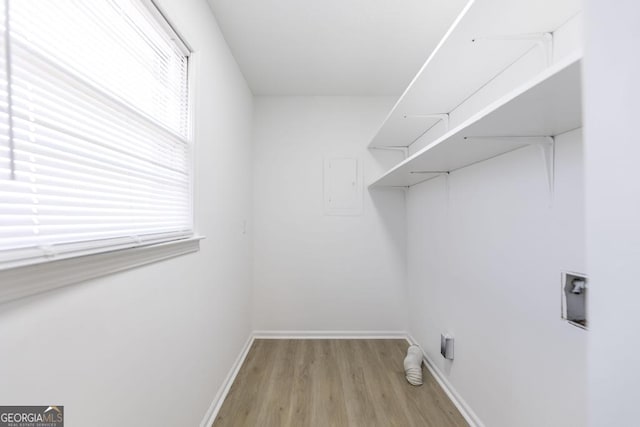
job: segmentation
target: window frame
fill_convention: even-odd
[[[163,30],[167,32],[187,59],[187,91],[188,101],[187,106],[188,128],[187,132],[189,180],[189,202],[191,206],[191,235],[172,237],[149,242],[127,242],[120,245],[89,248],[81,250],[55,254],[45,258],[27,259],[0,266],[0,303],[6,302],[92,279],[199,251],[200,241],[205,237],[197,233],[195,191],[196,187],[195,180],[195,131],[196,127],[195,112],[196,99],[195,79],[199,55],[194,52],[155,0],[136,0],[146,8]]]

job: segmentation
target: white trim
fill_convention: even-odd
[[[158,4],[157,0],[141,0],[142,4],[155,20],[155,21],[167,34],[180,50],[182,54],[188,57],[193,51],[189,45],[167,17],[167,15]]]
[[[413,337],[409,334],[405,336],[408,343],[412,345],[417,345],[421,350],[423,354],[423,359],[427,368],[467,422],[472,427],[484,427],[484,425],[477,415],[460,395],[446,377],[439,369]]]
[[[214,398],[208,410],[200,424],[200,427],[210,427],[212,426],[223,403],[239,371],[242,366],[247,355],[255,339],[253,332],[249,336],[243,348],[231,368],[227,376]]]
[[[164,233],[136,236],[124,236],[102,239],[30,247],[0,250],[0,270],[6,270],[68,259],[141,247],[145,247],[200,237],[194,237],[193,233],[178,232],[174,233]]]
[[[406,339],[407,333],[403,331],[280,331],[258,330],[253,333],[255,339]]]
[[[48,291],[68,285],[167,259],[194,252],[199,251],[199,241],[204,237],[192,237],[192,238],[177,240],[145,246],[117,250],[43,262],[37,264],[0,270],[0,303],[2,303],[31,295]]]
[[[187,77],[188,89],[188,110],[189,124],[188,135],[189,177],[189,189],[190,205],[192,210],[191,217],[192,229],[197,233],[199,222],[198,224],[196,212],[199,212],[198,208],[200,202],[195,196],[200,184],[196,182],[197,162],[196,164],[198,145],[198,141],[196,137],[198,126],[197,110],[198,86],[198,79],[200,72],[200,52],[192,52],[188,59],[188,73]]]

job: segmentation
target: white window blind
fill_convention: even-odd
[[[0,268],[34,262],[47,258],[136,246],[186,237],[192,235],[192,214],[187,71],[188,53],[177,37],[143,0],[0,0],[1,13],[0,95]]]

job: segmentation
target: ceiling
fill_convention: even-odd
[[[209,0],[222,31],[254,95],[400,95],[432,51],[467,1],[463,0]]]

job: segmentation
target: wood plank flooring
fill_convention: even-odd
[[[424,385],[417,387],[412,386],[404,379],[403,362],[408,344],[403,340],[255,340],[214,422],[213,427],[233,426],[250,427],[361,426],[365,427],[386,426],[410,426],[455,427],[468,425],[430,373],[423,367]]]

